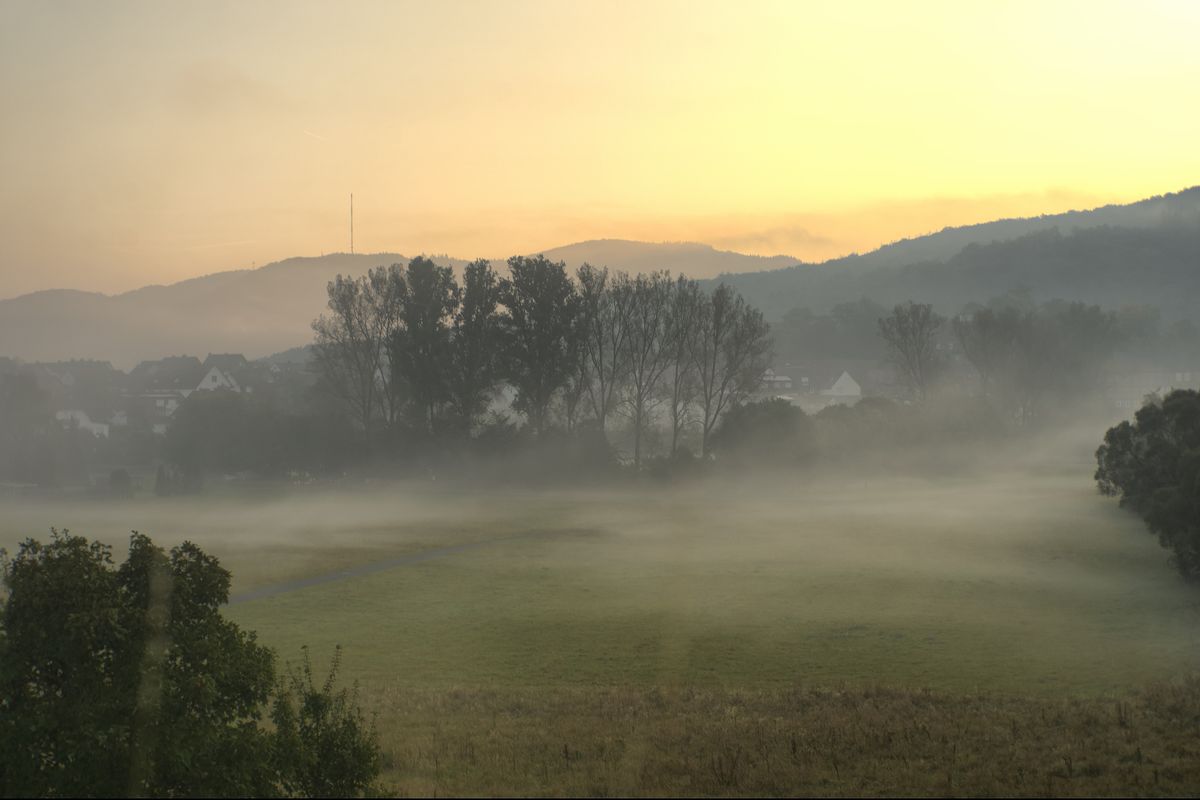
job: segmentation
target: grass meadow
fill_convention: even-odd
[[[1083,463],[1046,469],[967,470],[930,479],[875,474],[870,478],[779,475],[732,483],[541,491],[469,490],[422,482],[253,496],[217,493],[199,498],[10,505],[0,521],[0,542],[7,546],[56,525],[119,545],[134,527],[166,546],[188,537],[218,556],[234,575],[234,596],[280,588],[275,594],[231,604],[225,613],[294,664],[308,645],[318,668],[342,645],[342,679],[356,684],[382,735],[388,789],[401,794],[931,794],[1193,793],[1200,788],[1200,687],[1190,679],[1200,658],[1200,592],[1182,583],[1140,521],[1096,494]],[[331,580],[286,589],[318,575]],[[444,550],[423,561],[403,558]]]

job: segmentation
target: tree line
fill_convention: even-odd
[[[512,405],[535,438],[555,426],[570,432],[589,425],[606,438],[615,417],[621,416],[630,424],[634,464],[643,461],[646,431],[661,420],[670,430],[670,454],[677,454],[689,427],[698,431],[701,456],[708,453],[710,437],[724,413],[758,387],[771,355],[769,328],[761,313],[725,284],[705,292],[697,282],[663,272],[633,275],[584,264],[572,277],[563,263],[537,256],[508,259],[508,276],[502,276],[484,259],[466,266],[460,282],[452,270],[419,256],[406,265],[380,266],[357,278],[339,276],[328,284],[328,310],[314,321],[314,362],[325,386],[339,397],[369,442],[400,428],[430,436],[470,437],[485,419],[490,406],[506,387],[512,391]]]
[[[942,384],[955,358],[968,364],[978,380],[971,390],[986,399],[1006,422],[1015,428],[1028,428],[1050,416],[1053,406],[1081,396],[1097,388],[1102,366],[1132,336],[1117,313],[1079,302],[1055,301],[1038,305],[1011,296],[998,299],[986,306],[971,305],[950,320],[934,311],[930,304],[909,302],[895,306],[889,315],[879,318],[878,329],[892,364],[913,398],[921,401]]]

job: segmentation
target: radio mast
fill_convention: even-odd
[[[351,192],[350,197],[350,254],[354,255],[354,238],[353,215],[353,195]]]

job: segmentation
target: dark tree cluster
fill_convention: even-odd
[[[159,467],[154,490],[161,495],[180,494],[200,490],[205,475],[247,473],[270,477],[284,477],[287,473],[326,474],[338,472],[351,460],[353,432],[345,418],[335,414],[287,413],[251,394],[218,391],[193,393],[174,415],[161,447],[165,464]]]
[[[703,454],[722,414],[757,388],[770,354],[769,330],[761,314],[726,285],[704,293],[695,282],[663,272],[632,276],[584,264],[573,278],[560,261],[518,256],[508,260],[508,275],[500,276],[486,260],[467,265],[461,283],[450,269],[421,256],[404,266],[378,267],[359,279],[339,277],[328,285],[328,312],[315,321],[314,359],[326,385],[341,399],[370,443],[400,429],[428,437],[483,438],[488,432],[491,404],[507,389],[532,438],[544,439],[551,430],[580,435],[591,428],[606,446],[612,420],[618,416],[629,426],[633,462],[640,465],[650,431],[669,429],[670,453],[678,452],[684,432],[695,428]]]
[[[937,377],[942,364],[941,357],[936,348],[938,333],[946,319],[934,311],[931,304],[909,302],[895,306],[890,315],[878,320],[879,332],[887,347],[888,356],[915,398],[919,400],[926,399]]]
[[[32,372],[14,365],[0,363],[0,481],[26,482],[40,486],[50,486],[65,478],[79,478],[82,464],[95,460],[100,445],[90,434],[78,430],[57,420],[48,394],[39,386]]]
[[[1123,338],[1117,314],[1081,303],[1054,302],[1025,308],[1010,304],[970,310],[953,319],[953,330],[959,350],[977,372],[981,393],[992,401],[1002,416],[1019,427],[1027,427],[1045,417],[1052,406],[1064,404],[1097,388],[1101,366],[1113,355]]]
[[[133,534],[127,560],[116,568],[109,546],[57,531],[48,544],[28,539],[2,571],[7,596],[0,613],[0,796],[355,796],[369,790],[380,769],[374,733],[349,690],[334,690],[333,677],[317,686],[308,663],[281,682],[277,680],[274,654],[221,615],[220,606],[229,600],[230,574],[194,544],[186,543],[166,554],[143,535]]]
[[[1066,409],[1100,388],[1105,366],[1117,355],[1142,353],[1163,343],[1157,332],[1157,317],[1143,309],[1124,309],[1120,313],[1081,303],[1057,300],[1037,305],[1025,290],[996,297],[986,305],[971,304],[948,322],[927,303],[909,302],[895,306],[890,314],[878,320],[879,335],[908,397],[920,403],[952,387],[958,395],[985,398],[1005,424],[1014,428],[1030,428],[1054,418],[1056,410]]]
[[[1200,392],[1193,390],[1174,390],[1162,398],[1152,397],[1136,413],[1133,422],[1127,420],[1108,430],[1096,454],[1098,466],[1095,476],[1102,494],[1120,497],[1121,505],[1139,513],[1163,546],[1171,550],[1174,561],[1183,577],[1190,581],[1200,580]]]
[[[777,356],[782,363],[800,363],[826,359],[878,361],[886,355],[879,334],[878,321],[889,313],[885,307],[867,298],[853,302],[839,303],[825,313],[817,313],[807,307],[794,308],[786,313],[773,328]]]
[[[802,410],[784,399],[774,398],[735,406],[725,417],[713,437],[712,446],[722,459],[738,466],[753,464],[769,464],[775,466],[797,465],[806,462],[815,452],[815,435],[813,422]]]

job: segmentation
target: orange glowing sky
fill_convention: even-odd
[[[356,250],[498,258],[592,238],[704,241],[725,249],[823,259],[951,225],[1129,201],[1200,183],[1200,2],[961,3],[651,2],[52,3],[0,0],[0,297],[52,286],[114,291],[287,257],[348,249],[347,199],[355,193]]]

